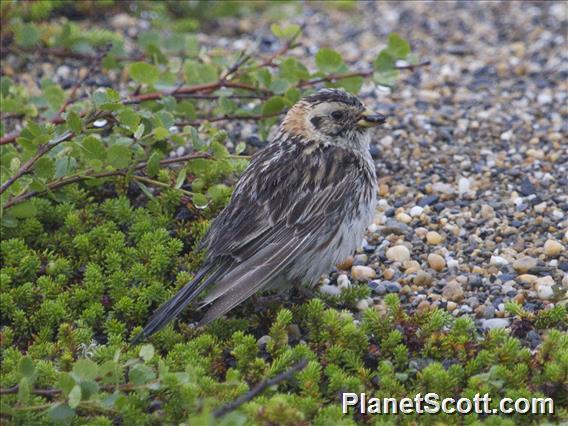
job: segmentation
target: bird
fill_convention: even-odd
[[[205,260],[193,279],[153,314],[144,328],[134,339],[135,343],[147,338],[161,329],[204,293],[200,308],[210,306],[197,326],[203,326],[220,317],[261,290],[282,290],[296,285],[315,286],[322,276],[354,252],[362,240],[366,229],[374,217],[377,188],[375,166],[369,150],[371,135],[370,128],[385,123],[385,115],[368,110],[358,97],[343,90],[325,88],[304,97],[291,107],[271,141],[253,155],[249,164],[237,182],[229,203],[213,221],[198,248],[207,250]]]

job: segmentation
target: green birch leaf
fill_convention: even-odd
[[[185,168],[180,169],[177,176],[175,187],[177,189],[181,188],[185,181],[187,173],[187,168],[183,167]]]
[[[117,169],[126,167],[130,164],[131,158],[131,153],[127,146],[121,145],[113,145],[108,149],[107,153],[107,157],[110,164]]]
[[[28,403],[29,400],[31,395],[31,389],[29,381],[26,377],[24,377],[19,381],[18,386],[17,399],[20,404],[24,404]]]
[[[140,348],[139,355],[142,359],[146,362],[150,361],[154,356],[155,350],[153,345],[151,344],[145,344]]]
[[[318,69],[326,73],[331,73],[336,71],[343,65],[343,61],[339,53],[332,49],[326,48],[321,48],[317,53],[315,58]]]
[[[155,176],[158,172],[160,167],[160,161],[162,157],[161,153],[158,151],[153,151],[147,163],[147,172],[150,177],[151,177]]]
[[[81,133],[82,129],[82,120],[78,113],[74,111],[70,111],[67,115],[67,119],[66,120],[69,130],[77,134]]]
[[[81,389],[80,385],[75,385],[71,391],[68,396],[68,402],[69,406],[73,409],[77,407],[80,404],[81,400]]]
[[[36,370],[35,367],[34,363],[31,357],[29,356],[24,356],[20,361],[19,366],[19,370],[20,374],[30,380],[31,380],[34,375]]]
[[[263,106],[262,113],[263,111],[263,115],[269,115],[278,113],[282,111],[286,107],[286,103],[283,97],[279,96],[274,96],[267,100]]]
[[[25,48],[30,48],[37,44],[40,39],[40,32],[35,24],[30,23],[18,26],[15,31],[15,40],[18,45]]]
[[[63,404],[58,404],[51,408],[47,411],[48,417],[51,421],[55,423],[68,424],[72,419],[75,415],[75,411],[69,407],[69,405],[61,403]]]
[[[387,49],[393,56],[400,59],[404,59],[409,55],[411,51],[410,44],[396,33],[390,33],[388,37],[388,45]]]
[[[130,77],[134,80],[139,83],[145,84],[152,85],[157,81],[159,76],[159,72],[158,68],[154,65],[149,64],[142,62],[137,62],[130,65],[128,70]]]
[[[22,219],[25,218],[33,217],[37,215],[37,209],[35,205],[32,201],[28,201],[18,204],[14,205],[9,211],[11,217],[18,218]]]

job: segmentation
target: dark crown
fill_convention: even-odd
[[[355,96],[349,93],[339,89],[320,89],[320,90],[304,98],[305,101],[311,104],[317,104],[327,102],[339,102],[358,107],[363,107],[361,101]]]

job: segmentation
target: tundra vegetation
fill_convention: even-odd
[[[565,306],[533,314],[512,303],[507,306],[519,325],[545,331],[542,343],[532,351],[507,330],[497,329],[481,333],[469,317],[456,318],[439,309],[414,314],[403,311],[395,294],[386,295],[387,313],[369,309],[359,314],[354,304],[371,293],[366,283],[358,283],[337,296],[280,301],[260,300],[257,307],[249,303],[200,331],[189,326],[200,314],[190,309],[147,342],[133,347],[128,345],[154,311],[190,279],[203,258],[196,244],[230,196],[232,186],[254,149],[243,142],[229,144],[225,125],[241,121],[254,121],[263,140],[289,106],[317,86],[340,87],[357,94],[365,81],[394,87],[400,74],[426,64],[413,56],[408,42],[393,32],[385,42],[386,46],[367,70],[352,70],[337,51],[324,47],[315,53],[315,69],[289,53],[298,46],[302,27],[272,25],[279,47],[271,53],[209,49],[191,32],[223,13],[244,14],[252,5],[215,6],[162,4],[146,5],[148,13],[159,14],[155,27],[139,34],[135,41],[99,22],[88,27],[58,14],[63,7],[84,15],[124,6],[110,2],[2,2],[2,46],[20,61],[32,63],[39,57],[74,61],[78,71],[69,85],[39,71],[40,91],[34,91],[16,74],[3,73],[1,84],[2,122],[1,144],[0,346],[2,363],[0,415],[2,424],[261,424],[353,424],[470,423],[507,424],[558,421],[568,416],[568,341]],[[449,415],[404,417],[341,415],[341,392],[363,392],[378,397],[401,397],[433,391],[444,397],[490,393],[495,407],[500,397],[554,397],[557,411],[547,419],[531,415],[463,419]],[[182,155],[169,155],[189,145]]]

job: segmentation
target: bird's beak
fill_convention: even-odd
[[[360,127],[374,127],[385,123],[386,119],[384,115],[369,110],[365,110],[360,117],[359,121],[356,124]]]

